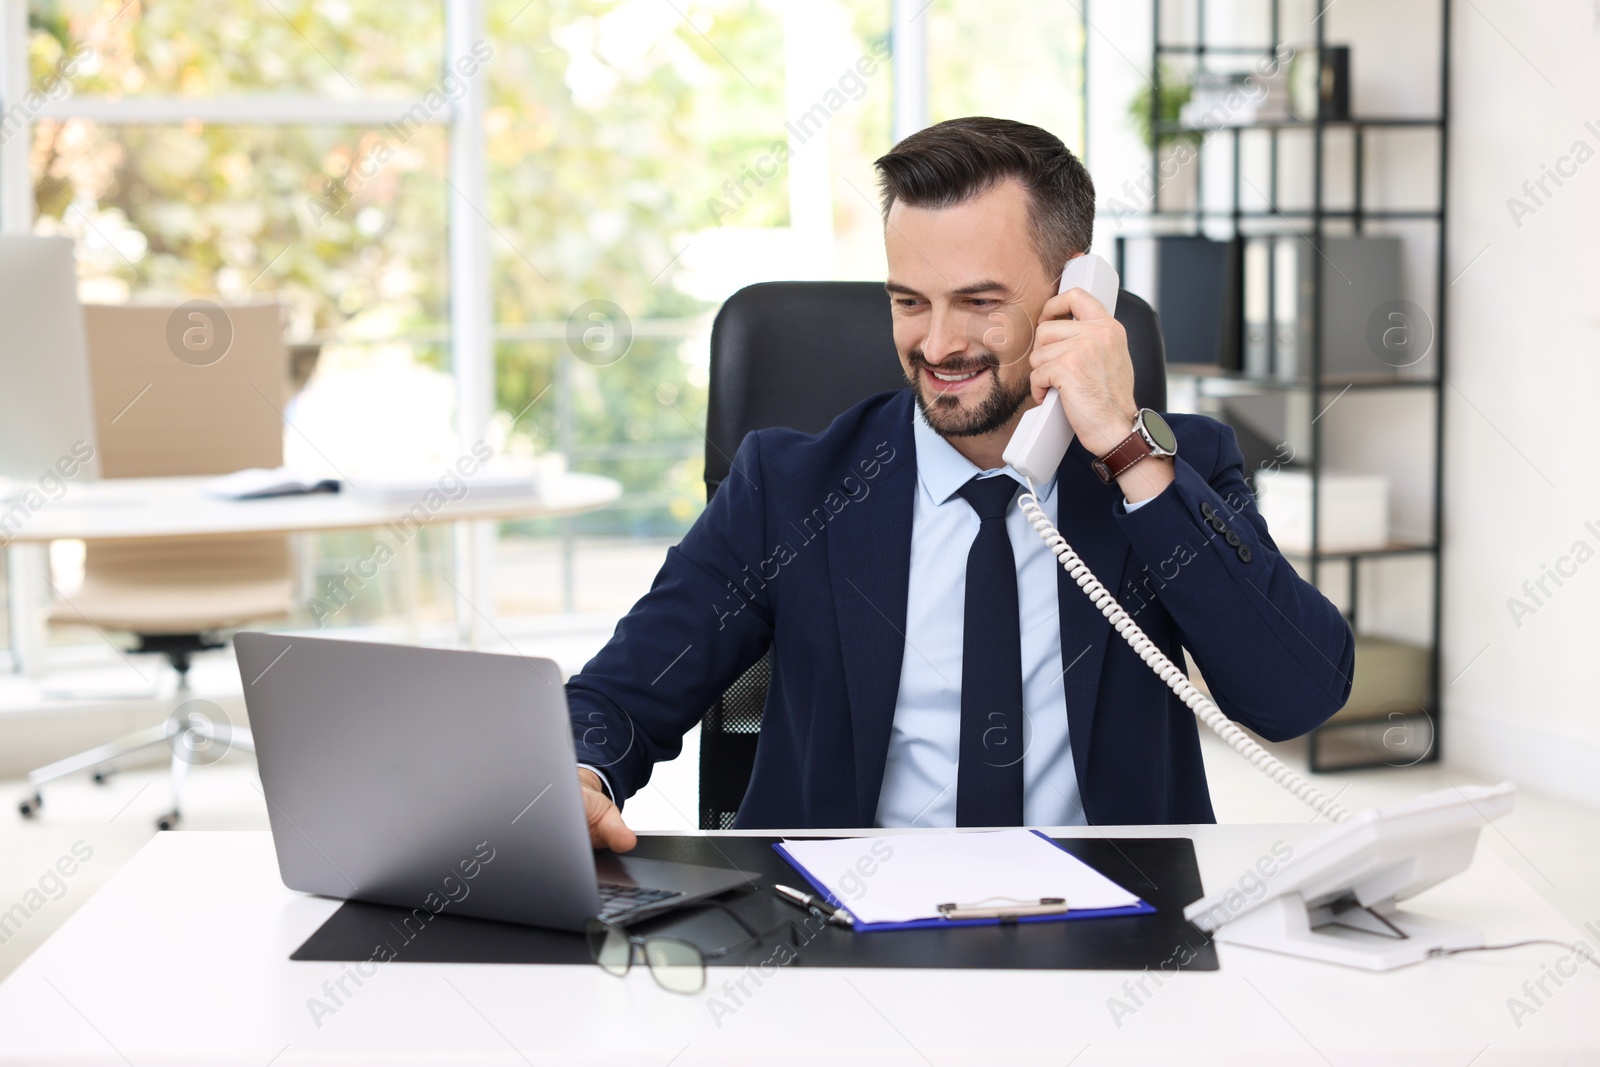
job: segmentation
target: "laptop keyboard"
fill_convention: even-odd
[[[659,889],[614,883],[600,882],[598,886],[601,903],[599,918],[610,921],[642,908],[682,895],[679,891]]]

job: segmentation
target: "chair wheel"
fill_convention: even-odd
[[[168,831],[176,829],[180,821],[180,813],[176,811],[161,814],[156,821],[157,829],[163,831]]]
[[[95,769],[92,773],[91,780],[97,785],[105,785],[117,772],[117,768],[110,766],[106,766]]]
[[[19,813],[25,818],[33,818],[42,807],[42,794],[36,793],[32,796],[21,800],[18,805]]]

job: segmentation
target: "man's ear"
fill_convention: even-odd
[[[1060,279],[1065,268],[1065,262],[1054,265],[1042,255],[1039,260],[1042,272],[1042,290],[1045,302],[1057,295]]]

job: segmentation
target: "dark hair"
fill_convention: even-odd
[[[884,221],[896,200],[911,206],[937,208],[955,205],[982,194],[1004,179],[1017,178],[1030,194],[1033,245],[1048,274],[1055,275],[1071,256],[1087,251],[1092,242],[1095,213],[1094,185],[1087,170],[1058,137],[1038,127],[1010,120],[985,117],[964,117],[939,123],[908,136],[874,162],[878,170]]]

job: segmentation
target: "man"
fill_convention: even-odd
[[[863,400],[816,436],[775,428],[747,436],[724,483],[604,649],[567,686],[593,843],[623,851],[635,843],[615,803],[637,791],[724,689],[771,647],[773,673],[750,785],[736,820],[739,827],[805,827],[1195,823],[1213,821],[1194,718],[1070,580],[1015,504],[1023,483],[1001,455],[1022,414],[1055,388],[1077,435],[1051,483],[1036,488],[1039,505],[1155,643],[1177,663],[1187,648],[1223,711],[1271,741],[1301,735],[1328,719],[1349,697],[1354,638],[1340,613],[1281,557],[1255,508],[1232,430],[1204,416],[1169,416],[1176,455],[1162,456],[1135,428],[1132,370],[1122,326],[1084,289],[1055,294],[1065,260],[1091,246],[1095,202],[1090,175],[1057,138],[1031,125],[967,117],[919,131],[879,160],[894,338],[909,388]]]

